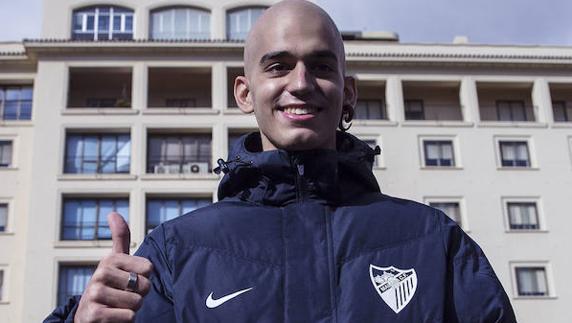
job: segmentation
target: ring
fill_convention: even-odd
[[[138,275],[137,274],[133,272],[129,272],[129,276],[126,289],[125,290],[134,292],[135,291],[136,291],[138,279]]]

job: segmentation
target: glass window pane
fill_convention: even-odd
[[[161,222],[160,218],[162,210],[162,204],[160,201],[154,200],[149,200],[147,203],[147,212],[146,216],[147,220],[147,228],[148,230],[154,228],[160,224]]]
[[[513,121],[526,121],[527,119],[525,111],[524,102],[520,101],[513,101],[515,102],[511,102],[511,110],[513,117]]]
[[[89,15],[87,16],[86,27],[86,31],[91,31],[92,33],[95,29],[95,16],[93,15]]]
[[[132,32],[133,30],[133,15],[131,14],[127,14],[129,15],[125,15],[125,32]]]
[[[8,205],[6,204],[0,204],[0,232],[2,232],[6,231],[7,226],[8,210]]]
[[[2,270],[0,270],[0,300],[3,300],[4,278],[4,271]]]
[[[95,266],[61,266],[60,269],[58,281],[58,306],[64,305],[72,295],[81,295],[83,292],[95,270]]]
[[[369,101],[369,118],[372,119],[382,119],[382,105],[380,101],[376,100],[373,100]]]
[[[66,156],[64,173],[77,173],[81,172],[81,164],[83,148],[83,141],[81,136],[72,135],[68,135],[66,146]]]
[[[100,14],[98,18],[98,29],[100,32],[106,32],[110,30],[110,17],[107,15],[102,15]],[[105,33],[103,34],[106,35]]]
[[[97,224],[97,204],[95,200],[83,200],[81,204],[82,210],[82,217],[81,221],[82,227],[81,232],[80,239],[85,240],[91,240],[95,238],[95,232]]]
[[[101,139],[100,160],[101,158],[100,168],[102,173],[115,173],[116,171],[117,151],[116,153],[117,137],[114,135],[103,135]]]
[[[5,101],[4,108],[3,119],[6,120],[16,120],[18,119],[18,115],[19,101]]]
[[[1,142],[0,143],[0,167],[9,167],[12,163],[12,142],[8,141],[3,141]]]
[[[9,101],[18,101],[20,98],[20,89],[18,88],[8,88],[6,91],[6,100]]]
[[[113,31],[115,32],[119,32],[122,30],[121,25],[122,16],[117,14],[114,14],[113,19]]]
[[[510,104],[507,102],[499,102],[498,104],[497,102],[498,116],[500,121],[511,121],[512,119],[510,108]]]
[[[178,200],[168,200],[164,202],[164,217],[161,219],[163,223],[164,222],[175,218],[181,215],[180,204]]]
[[[20,94],[20,99],[23,100],[32,100],[33,98],[33,91],[32,87],[26,86],[27,87],[22,87]]]

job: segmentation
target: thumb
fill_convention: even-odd
[[[115,212],[110,212],[107,217],[108,223],[111,231],[112,243],[112,253],[120,253],[129,254],[130,236],[130,231],[128,225],[120,214]]]

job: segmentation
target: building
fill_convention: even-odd
[[[255,117],[238,113],[232,95],[233,78],[242,72],[242,40],[252,23],[270,1],[173,1],[129,0],[114,1],[60,0],[45,6],[42,39],[0,44],[0,274],[0,322],[28,322],[41,320],[67,295],[80,292],[98,260],[111,246],[105,215],[110,210],[120,210],[128,219],[132,234],[132,251],[143,241],[145,234],[159,223],[216,200],[215,192],[220,177],[210,172],[219,157],[226,157],[228,145],[240,134],[256,129]],[[568,232],[572,179],[572,47],[474,45],[462,41],[451,44],[403,44],[391,33],[344,33],[349,73],[357,77],[360,98],[351,132],[383,149],[374,170],[385,193],[428,203],[444,210],[483,247],[510,297],[520,322],[565,322],[565,306],[572,301],[571,280],[566,273],[572,262],[566,251],[572,240]]]

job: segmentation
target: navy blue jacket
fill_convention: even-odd
[[[440,211],[422,204],[381,194],[376,180],[371,170],[375,152],[363,142],[348,134],[338,133],[337,152],[325,150],[290,152],[280,150],[261,152],[260,135],[253,133],[239,141],[227,161],[218,163],[225,175],[219,187],[219,202],[163,224],[149,234],[136,254],[151,260],[153,264],[152,287],[136,317],[137,322],[515,322],[514,314],[507,296],[481,249],[456,224]],[[57,322],[74,314],[77,298],[65,308],[56,309],[50,318]]]

